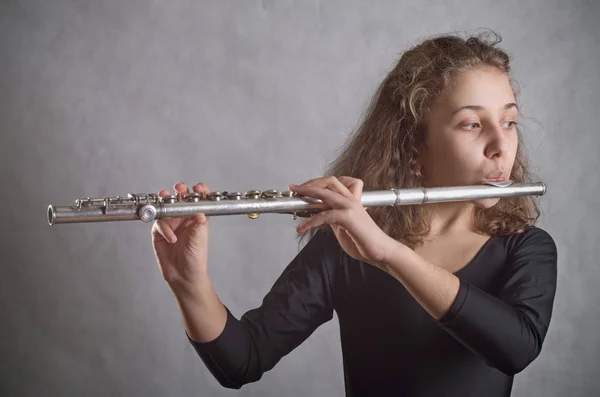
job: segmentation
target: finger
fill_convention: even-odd
[[[194,185],[193,184],[192,190],[197,193],[199,193],[203,195],[210,193],[208,186],[204,183],[201,182]],[[194,217],[195,223],[201,225],[207,223],[208,220],[205,214],[200,213],[202,214],[195,215]]]
[[[343,223],[343,217],[341,211],[324,211],[316,214],[309,218],[303,222],[296,228],[297,232],[301,233],[312,228],[318,227],[324,224],[334,225],[338,225],[344,227]]]
[[[207,223],[208,219],[205,214],[201,213],[199,214],[184,218],[181,228],[184,229],[191,226],[202,225]]]
[[[356,200],[360,202],[362,198],[363,185],[363,181],[360,179],[347,176],[342,176],[338,177],[330,177],[329,181],[330,183],[327,188],[334,190],[341,194],[341,195],[350,199]]]
[[[308,180],[301,184],[296,186],[306,186],[313,185],[321,183],[326,178],[324,177],[319,177],[321,178],[316,178]]]
[[[204,183],[201,182],[196,184],[193,187],[193,191],[199,193],[210,193],[208,186]]]
[[[200,213],[199,215],[194,216],[194,220],[196,224],[201,225],[208,223],[208,218],[204,213]]]
[[[333,176],[329,176],[327,177],[317,178],[308,181],[298,186],[303,188],[306,187],[319,187],[330,190],[335,191],[341,195],[345,197],[355,197],[337,177]],[[294,184],[289,186],[295,186]]]
[[[191,216],[193,217],[185,217],[182,225],[182,229],[184,229],[194,225],[196,223],[195,218],[195,217]]]
[[[351,204],[349,200],[356,200],[357,198],[351,191],[346,188],[338,178],[334,177],[329,177],[325,178],[321,178],[310,183],[306,183],[300,186],[290,185],[290,190],[294,191],[298,194],[319,199],[333,208],[348,208]]]
[[[352,193],[348,188],[345,183],[343,183],[340,179],[336,177],[332,177],[329,181],[330,182],[328,186],[328,188],[332,188],[331,189],[336,191],[345,197],[351,198],[355,196]]]
[[[199,214],[184,218],[186,222],[183,223],[183,227],[188,227],[194,224],[202,224],[206,223],[207,219],[204,214]],[[174,185],[175,190],[182,195],[188,194],[190,193],[189,188],[184,182],[179,182]],[[208,188],[204,183],[198,183],[192,187],[192,191],[199,193],[209,193]]]
[[[188,194],[189,193],[189,189],[187,185],[186,184],[182,182],[179,182],[174,185],[175,194],[178,195]]]
[[[310,186],[296,187],[290,184],[290,189],[300,195],[307,197],[315,198],[321,200],[323,203],[332,208],[344,208],[348,207],[349,203],[347,198],[343,196],[339,193],[335,191],[325,188]]]
[[[364,183],[362,179],[345,176],[342,176],[338,178],[348,189],[351,193],[354,198],[361,202],[364,189]],[[370,208],[363,206],[364,211]]]
[[[356,191],[358,186],[362,190],[362,180],[355,178],[344,176],[338,177],[333,177],[329,180],[330,184],[329,185],[341,194],[347,197],[357,197],[353,191]]]
[[[174,232],[172,228],[167,220],[160,220],[155,221],[153,229],[153,238],[157,237],[156,233],[165,240],[171,243],[175,243],[177,241],[177,237]],[[165,189],[161,189],[158,194],[162,197],[170,195],[169,191]]]
[[[163,240],[170,243],[174,243],[178,240],[175,234],[168,224],[163,220],[157,220],[154,224],[152,231],[153,241],[159,241]]]
[[[361,199],[363,190],[364,188],[364,184],[363,180],[356,178],[345,176],[341,176],[337,179],[350,191],[352,195],[358,199]]]
[[[308,180],[301,184],[296,186],[317,186],[324,187],[332,182],[333,179],[337,179],[333,176],[328,176],[326,177],[321,177]]]

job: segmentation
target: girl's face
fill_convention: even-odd
[[[497,181],[508,180],[514,163],[518,142],[516,127],[518,109],[513,91],[508,77],[498,69],[486,67],[462,73],[455,77],[454,83],[434,105],[429,115],[426,136],[426,145],[421,155],[424,176],[427,186],[460,186],[481,184],[487,180]],[[488,207],[497,203],[498,199],[479,200],[478,204]]]

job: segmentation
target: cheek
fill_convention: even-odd
[[[438,184],[443,180],[449,183],[458,183],[455,178],[466,179],[471,179],[473,172],[481,168],[482,158],[481,150],[478,151],[478,146],[471,135],[467,134],[460,135],[460,132],[449,130],[440,129],[435,131],[435,139],[431,139],[427,144],[427,153],[423,161],[426,175]]]
[[[511,143],[511,147],[509,155],[510,156],[513,163],[516,157],[516,154],[519,146],[518,137],[515,136],[514,140]]]
[[[444,144],[439,146],[437,151],[438,167],[450,170],[464,170],[469,169],[478,164],[478,157],[473,149],[473,145],[467,145],[462,143],[458,140],[447,140]]]
[[[507,137],[506,142],[507,140],[507,145],[512,155],[516,152],[519,142],[519,138],[516,129],[513,129],[509,132],[507,132]]]

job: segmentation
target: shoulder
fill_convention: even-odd
[[[535,273],[539,276],[543,274],[548,277],[555,278],[557,274],[557,264],[558,258],[557,247],[554,238],[545,230],[539,227],[532,226],[523,232],[505,236],[505,243],[507,266],[507,270],[512,273],[530,274]]]
[[[508,254],[513,254],[527,252],[543,252],[556,254],[557,250],[556,242],[549,232],[544,229],[537,226],[532,226],[523,232],[505,236],[506,240]]]

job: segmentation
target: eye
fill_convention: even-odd
[[[503,123],[505,128],[509,129],[514,127],[518,124],[516,123],[518,122],[510,120]]]
[[[477,128],[480,127],[480,124],[476,122],[472,122],[470,123],[464,124],[463,123],[462,128],[469,130],[472,130]]]

